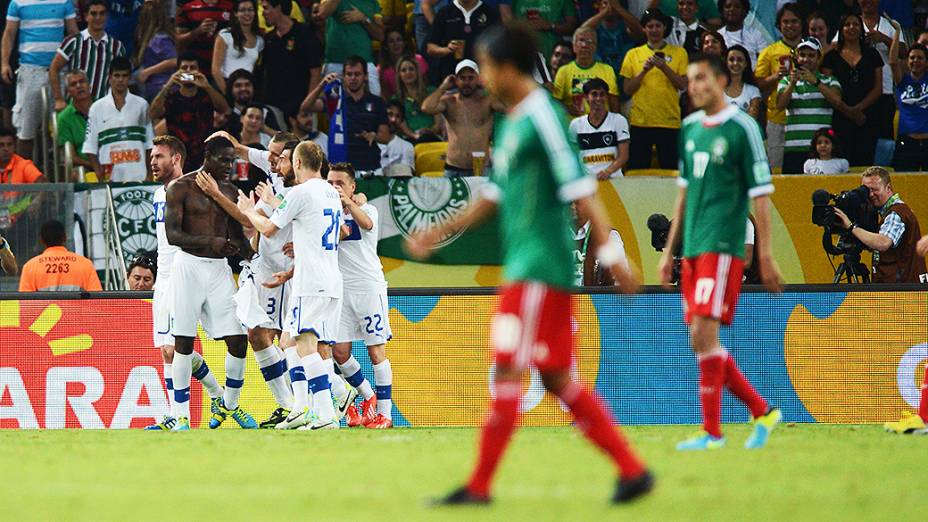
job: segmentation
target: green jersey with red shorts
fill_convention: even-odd
[[[571,298],[570,290],[574,284],[574,249],[571,202],[595,194],[597,183],[581,166],[577,145],[569,138],[567,121],[561,107],[540,87],[514,107],[497,131],[493,159],[493,171],[484,196],[499,204],[504,248],[504,278],[508,283],[501,292],[500,304],[492,327],[492,338],[496,349],[497,365],[524,368],[532,363],[541,370],[570,368],[573,346]]]
[[[693,315],[714,318],[727,325],[732,321],[742,280],[746,223],[750,198],[773,193],[770,170],[760,129],[752,117],[733,105],[710,117],[702,110],[684,119],[680,135],[680,173],[677,184],[687,190],[683,226],[683,262],[681,278],[685,317],[688,324]]]

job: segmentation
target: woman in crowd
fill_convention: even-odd
[[[158,93],[176,69],[177,50],[176,49],[173,22],[167,13],[167,2],[172,0],[152,0],[144,3],[139,14],[139,22],[135,32],[136,54],[133,61],[138,71],[137,80],[142,88],[143,97],[150,102]]]
[[[381,85],[381,94],[384,99],[391,99],[397,91],[396,69],[397,63],[403,56],[413,56],[412,50],[408,48],[406,39],[402,31],[394,28],[387,30],[380,53],[380,61],[378,69]],[[424,76],[428,70],[428,66],[424,58],[418,54],[414,54],[415,60],[418,66],[420,76]]]
[[[700,51],[705,54],[709,54],[716,55],[721,57],[724,56],[726,49],[725,39],[716,31],[705,31],[700,38]]]
[[[423,74],[419,68],[417,60],[411,56],[407,55],[399,59],[397,63],[398,74],[396,99],[404,105],[406,116],[406,123],[399,131],[402,138],[412,142],[435,141],[440,139],[441,129],[440,117],[427,114],[421,110],[422,102],[434,91],[433,87],[426,85]]]
[[[830,29],[827,20],[821,12],[815,11],[810,14],[806,22],[807,26],[806,28],[808,35],[817,38],[821,44],[823,57],[832,49]]]
[[[760,118],[761,94],[756,84],[748,51],[742,45],[734,45],[727,50],[725,62],[729,72],[729,83],[725,90],[725,95],[729,103],[737,106],[756,120]]]
[[[848,108],[839,108],[834,114],[832,126],[836,134],[845,146],[848,153],[847,158],[851,166],[868,166],[873,164],[879,127],[874,124],[880,117],[873,112],[877,109],[876,103],[881,95],[883,62],[878,52],[866,43],[863,33],[863,24],[859,15],[848,14],[842,17],[838,33],[838,42],[822,60],[821,70],[824,75],[834,76],[840,82],[842,101]]]
[[[214,44],[211,71],[211,75],[220,92],[226,94],[226,80],[233,71],[243,69],[253,73],[256,64],[264,47],[264,38],[258,34],[258,25],[255,0],[238,0],[235,4],[232,20],[229,27],[220,31],[217,35]]]
[[[928,49],[925,45],[916,43],[907,51],[905,63],[897,59],[899,45],[898,36],[902,31],[894,21],[896,31],[890,50],[890,64],[892,68],[895,87],[894,92],[899,112],[898,138],[895,147],[893,166],[896,171],[928,171],[928,73]]]

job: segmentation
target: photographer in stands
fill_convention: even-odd
[[[840,209],[835,208],[835,214],[841,221],[843,227],[850,231],[852,235],[873,251],[873,283],[917,283],[926,270],[924,258],[916,254],[916,244],[921,236],[919,224],[913,212],[902,200],[899,194],[893,191],[889,173],[881,167],[870,167],[862,174],[862,184],[870,189],[870,201],[879,212],[881,224],[878,234],[857,227]]]

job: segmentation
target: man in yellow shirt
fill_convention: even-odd
[[[597,49],[597,34],[594,28],[586,27],[581,27],[574,32],[573,45],[575,60],[559,68],[555,78],[553,96],[563,103],[572,117],[583,116],[589,112],[589,106],[585,100],[583,88],[587,81],[594,78],[601,78],[608,86],[609,112],[619,112],[618,88],[615,70],[607,64],[595,61],[594,57]]]
[[[769,93],[767,104],[767,155],[771,168],[782,168],[784,151],[786,115],[785,109],[776,109],[777,87],[779,80],[788,75],[794,61],[795,48],[802,37],[803,20],[797,3],[787,3],[777,12],[777,25],[783,37],[760,52],[756,66],[755,75],[758,86],[763,93]]]
[[[19,292],[50,291],[101,291],[102,287],[91,260],[70,251],[64,246],[67,239],[64,225],[60,221],[52,220],[42,225],[40,232],[41,241],[46,247],[42,254],[31,259],[23,265],[19,288]]]
[[[641,23],[648,41],[645,45],[633,48],[626,54],[620,73],[624,79],[623,90],[633,99],[630,115],[630,153],[628,169],[644,169],[650,167],[652,146],[656,146],[661,169],[676,169],[678,161],[677,139],[681,121],[679,95],[687,86],[686,72],[688,61],[687,53],[683,48],[669,44],[664,40],[670,20],[658,9],[649,9],[642,15]]]

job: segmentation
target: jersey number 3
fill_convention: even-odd
[[[330,218],[330,222],[322,236],[322,245],[325,250],[337,250],[339,238],[339,224],[341,216],[341,211],[334,211],[331,209],[324,209],[323,215]]]

